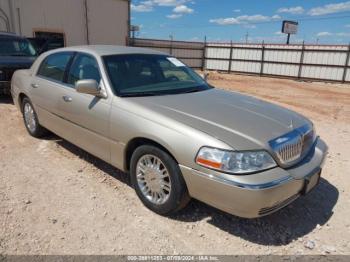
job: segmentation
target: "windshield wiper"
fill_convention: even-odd
[[[137,92],[133,93],[129,93],[119,95],[122,97],[138,97],[153,96],[161,95],[163,94],[152,92]]]
[[[195,88],[193,89],[187,90],[181,93],[193,93],[203,91],[207,89]]]

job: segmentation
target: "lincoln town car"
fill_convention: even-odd
[[[121,170],[130,177],[131,183],[142,203],[151,210],[162,215],[168,215],[181,209],[193,198],[239,217],[253,218],[271,214],[310,192],[318,184],[328,147],[317,134],[313,123],[302,115],[277,105],[236,92],[229,92],[213,87],[202,77],[175,57],[161,52],[139,48],[100,45],[63,48],[47,52],[39,56],[30,69],[16,71],[12,79],[11,92],[15,103],[23,115],[24,125],[31,136],[40,138],[50,131]]]

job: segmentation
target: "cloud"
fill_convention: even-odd
[[[183,4],[187,2],[189,2],[189,0],[151,0],[155,5],[164,6],[177,6]]]
[[[329,32],[319,32],[317,35],[317,37],[323,37],[332,36],[333,34]]]
[[[245,28],[248,29],[256,29],[257,28],[256,25],[248,24],[242,26]]]
[[[200,41],[202,40],[198,37],[193,37],[187,40],[191,41]]]
[[[166,16],[168,17],[166,18],[173,19],[177,19],[182,17],[184,15],[180,14],[171,14]]]
[[[295,6],[297,7],[293,7],[285,8],[287,7],[279,8],[277,11],[277,13],[282,13],[297,14],[301,14],[305,12],[304,8],[300,6]]]
[[[140,4],[134,5],[136,4],[131,4],[131,10],[135,12],[149,12],[153,11],[153,5],[152,1],[142,1],[144,2],[140,2]]]
[[[185,5],[178,5],[180,6],[176,6],[173,10],[174,13],[189,14],[193,13],[194,11],[194,10],[190,8]]]
[[[210,19],[209,22],[211,23],[215,23],[221,25],[233,25],[248,24],[252,24],[262,22],[267,22],[275,20],[279,20],[282,18],[278,15],[275,15],[271,17],[269,16],[265,16],[258,14],[257,15],[253,15],[249,16],[247,15],[237,16],[239,17],[224,18]]]
[[[337,36],[344,37],[350,37],[350,33],[346,32],[339,32],[341,33],[336,33]]]
[[[273,34],[278,35],[282,35],[284,34],[280,31],[277,31]]]
[[[242,12],[241,11],[241,9],[236,9],[234,10],[233,11],[233,12],[238,13]]]
[[[309,15],[314,16],[324,15],[328,14],[332,14],[342,12],[350,11],[350,1],[346,1],[348,2],[344,2],[333,4],[329,4],[319,7],[312,8],[308,13]]]
[[[350,37],[350,33],[348,32],[340,32],[336,33],[326,32],[321,32],[317,34],[317,37],[327,37],[331,36],[346,37]]]
[[[189,0],[144,0],[146,1],[141,1],[137,3],[139,4],[131,4],[131,10],[135,12],[151,12],[153,11],[155,6],[163,6],[167,7],[174,6],[180,6],[187,2],[191,1]]]
[[[350,28],[350,24],[348,24],[344,26],[347,28]]]

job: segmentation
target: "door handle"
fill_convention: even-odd
[[[31,86],[33,88],[38,88],[40,86],[38,84],[34,83],[32,83]]]
[[[68,96],[64,96],[62,97],[65,102],[71,102],[72,100],[72,98]]]

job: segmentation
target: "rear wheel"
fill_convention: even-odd
[[[25,126],[29,134],[34,137],[39,138],[43,136],[47,133],[47,130],[39,124],[38,118],[33,106],[29,99],[25,97],[22,102],[22,106],[23,118]]]
[[[186,206],[190,199],[185,182],[178,165],[174,159],[167,153],[154,146],[144,145],[136,149],[131,158],[131,181],[138,196],[145,206],[157,213],[163,215],[167,215],[177,211]]]

